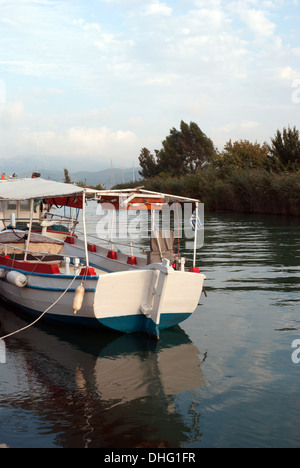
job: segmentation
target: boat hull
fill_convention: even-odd
[[[0,296],[6,301],[14,305],[33,316],[37,317],[47,311],[43,318],[87,327],[108,328],[126,333],[143,332],[159,339],[159,331],[176,325],[187,319],[197,307],[203,285],[204,275],[181,272],[176,272],[172,269],[168,269],[164,272],[153,269],[135,271],[119,272],[84,278],[85,293],[82,308],[74,315],[73,305],[76,289],[82,282],[83,278],[59,275],[51,275],[15,270],[27,277],[27,285],[21,288],[9,283],[5,277],[0,282]],[[73,283],[67,292],[63,293],[70,285],[73,280]],[[7,271],[12,270],[6,266]]]

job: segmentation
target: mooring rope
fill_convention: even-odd
[[[35,321],[28,325],[22,328],[0,338],[0,340],[3,340],[14,335],[23,331],[31,327],[36,324],[39,320],[41,320],[43,316],[57,304],[63,297],[71,287],[77,278],[79,273],[77,273],[72,280],[66,289],[57,300],[42,313]]]

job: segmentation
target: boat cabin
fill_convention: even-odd
[[[31,199],[27,198],[27,194],[26,190],[31,189],[36,186],[43,187],[44,183],[48,182],[38,178],[30,179],[14,179],[1,181],[1,190],[11,193],[9,199],[4,198],[0,200],[0,232],[9,229],[27,231],[31,222],[31,231],[37,233],[41,233],[46,236],[64,240],[68,236],[73,234],[78,222],[79,209],[72,211],[74,204],[67,205],[68,199],[60,198],[53,198],[49,199],[37,195]],[[65,212],[62,216],[56,210],[59,208],[58,203],[70,207],[70,217]],[[22,192],[24,192],[24,198],[22,198]]]
[[[6,229],[13,224],[16,224],[12,227],[21,228],[17,225],[26,223],[26,227],[30,219],[30,200],[0,200],[0,230]],[[40,201],[36,200],[34,204],[33,220],[39,222],[42,216],[43,211],[43,207]]]

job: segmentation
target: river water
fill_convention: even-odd
[[[198,264],[207,277],[206,285],[207,297],[203,296],[196,313],[180,326],[161,333],[161,340],[157,344],[143,335],[124,335],[56,327],[43,323],[6,340],[6,350],[0,349],[0,442],[12,447],[92,447],[119,448],[123,447],[168,448],[243,447],[298,447],[300,443],[300,404],[299,383],[300,365],[292,360],[294,340],[300,339],[300,219],[254,215],[218,213],[205,215],[205,246],[198,252]],[[22,327],[28,319],[0,305],[0,335]]]

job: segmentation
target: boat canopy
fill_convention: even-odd
[[[177,203],[201,203],[196,199],[184,197],[146,190],[142,187],[117,190],[95,190],[74,185],[37,178],[24,178],[22,179],[0,180],[0,200],[13,200],[15,201],[39,199],[51,205],[62,206],[67,206],[77,208],[83,208],[83,196],[90,195],[95,196],[100,204],[106,203],[112,205],[117,209],[145,209],[149,210],[158,209],[162,209],[163,205]]]
[[[168,194],[146,190],[142,188],[137,188],[114,190],[106,190],[98,192],[98,203],[102,204],[105,203],[113,205],[117,209],[125,209],[129,210],[134,209],[143,209],[147,210],[162,209],[163,205],[177,203],[200,203],[200,200]]]
[[[16,179],[0,180],[0,200],[11,200],[18,201],[38,199],[43,200],[50,205],[63,206],[67,206],[77,208],[82,208],[83,202],[83,194],[90,195],[96,195],[98,191],[87,188],[79,187],[75,185],[52,181],[39,178],[25,178],[21,179]]]
[[[42,199],[54,197],[66,197],[80,195],[85,191],[83,188],[69,184],[51,181],[40,178],[26,178],[22,179],[16,179],[0,180],[0,199],[5,200],[21,200]]]

